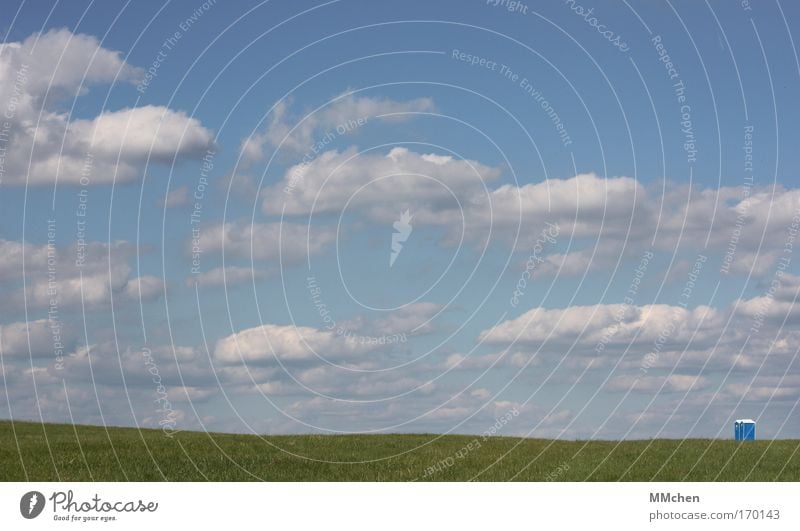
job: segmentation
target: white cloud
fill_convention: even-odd
[[[349,340],[330,331],[300,326],[287,326],[266,324],[237,332],[218,341],[214,350],[214,358],[225,363],[272,363],[276,358],[284,362],[291,362],[330,359],[348,359],[373,351],[374,347]]]
[[[242,155],[242,165],[246,168],[256,161],[263,159],[265,147],[268,146],[297,154],[303,154],[314,151],[314,146],[327,135],[341,136],[350,132],[379,117],[396,121],[406,119],[414,112],[429,112],[435,109],[432,99],[425,98],[403,101],[365,96],[357,96],[351,93],[344,93],[332,99],[320,109],[315,111],[310,110],[302,116],[290,116],[289,108],[291,102],[281,101],[274,108],[268,125],[264,131],[253,135],[243,141],[240,148]]]
[[[161,206],[165,208],[175,208],[185,206],[191,203],[188,187],[182,186],[169,191],[161,202]]]
[[[0,44],[0,77],[5,80],[13,80],[23,67],[26,77],[22,99],[25,106],[17,109],[25,111],[33,107],[40,106],[47,92],[61,92],[54,97],[69,96],[80,90],[86,90],[86,84],[109,82],[115,80],[136,82],[144,75],[143,70],[127,64],[122,60],[120,53],[103,48],[98,40],[92,36],[72,33],[66,29],[55,29],[44,33],[34,33],[23,41]],[[10,83],[2,83],[0,87],[0,100],[7,101],[15,89]]]
[[[648,376],[663,377],[678,366],[685,375],[696,375],[690,371],[727,372],[734,369],[737,373],[757,371],[774,375],[782,372],[795,354],[800,333],[783,322],[797,323],[800,313],[793,303],[762,296],[737,300],[723,308],[713,308],[701,305],[691,309],[663,304],[635,306],[616,304],[603,304],[556,309],[534,308],[514,319],[510,319],[480,333],[480,340],[492,345],[500,345],[518,350],[536,352],[538,361],[563,361],[570,369],[585,367],[591,362],[594,371],[620,363],[619,369],[637,374],[643,368]],[[496,358],[492,356],[470,356],[454,355],[447,361],[450,367],[463,361],[463,368],[470,368],[470,364],[484,366]]]
[[[748,381],[731,382],[725,386],[724,393],[725,398],[751,402],[776,401],[787,401],[794,405],[800,398],[800,375],[794,374],[788,374],[779,376],[768,376],[760,375],[752,378]]]
[[[55,292],[60,306],[67,307],[84,305],[88,310],[110,304],[113,296],[115,301],[138,301],[141,293],[142,301],[152,301],[160,295],[163,289],[163,283],[160,278],[151,276],[139,277],[130,277],[130,267],[121,266],[108,273],[98,273],[82,276],[71,276],[57,280],[54,287],[47,279],[40,278],[29,282],[27,293],[17,292],[14,298],[19,302],[26,298],[28,305],[34,308],[47,308]]]
[[[45,269],[48,258],[48,249],[46,245],[35,245],[17,241],[0,239],[0,280],[4,280],[17,278],[21,278],[23,271],[23,252],[27,261],[26,266],[26,270],[42,271]]]
[[[745,300],[739,300],[736,306],[737,314],[750,319],[764,319],[776,322],[780,322],[786,319],[788,323],[794,324],[800,316],[800,277],[787,273],[774,276],[768,286],[764,288],[762,294]]]
[[[150,158],[154,162],[169,163],[174,159],[199,157],[212,146],[212,133],[200,124],[198,120],[164,107],[152,106],[114,111],[105,110],[95,118],[74,120],[62,110],[64,102],[85,94],[90,86],[98,83],[135,82],[142,76],[142,70],[126,64],[118,53],[103,48],[96,38],[84,35],[74,35],[67,30],[61,29],[33,35],[20,43],[7,43],[0,48],[0,106],[14,111],[5,115],[11,126],[11,139],[4,162],[5,183],[15,185],[40,185],[55,182],[75,184],[84,179],[84,184],[97,184],[130,181],[141,176],[140,166]]]
[[[627,345],[633,342],[642,345],[651,345],[669,327],[668,344],[685,343],[693,337],[695,342],[710,341],[717,339],[725,321],[725,313],[707,306],[700,306],[690,309],[662,304],[635,306],[619,304],[600,304],[588,306],[574,306],[563,309],[553,309],[535,308],[516,318],[503,322],[492,328],[483,331],[480,335],[480,340],[492,343],[537,345],[547,342],[557,344],[571,343],[577,340],[582,347],[593,347],[598,344]]]
[[[433,320],[444,307],[440,304],[429,302],[416,302],[402,307],[376,319],[369,320],[361,316],[342,323],[342,328],[358,331],[372,336],[383,335],[405,334],[408,336],[425,334],[435,331]]]
[[[50,321],[46,318],[28,322],[17,322],[4,325],[0,323],[0,349],[4,358],[15,357],[49,357],[53,358],[58,350],[64,353],[72,346],[73,334],[58,321]]]
[[[173,111],[167,108],[149,105],[132,109],[105,112],[91,120],[74,120],[68,128],[68,135],[83,140],[89,139],[89,148],[94,155],[111,159],[119,155],[123,160],[144,161],[148,156],[153,160],[165,163],[171,162],[174,157],[191,156],[198,156],[207,150],[212,144],[212,133],[203,127],[197,119],[188,117],[183,111]]]
[[[768,274],[783,250],[788,234],[800,213],[800,190],[768,187],[754,188],[746,198],[738,188],[701,189],[682,185],[669,184],[663,195],[660,187],[646,187],[626,177],[601,178],[591,173],[568,179],[551,179],[546,182],[518,187],[506,185],[491,192],[494,217],[490,219],[486,210],[470,212],[469,235],[486,233],[491,221],[500,234],[513,232],[519,227],[543,227],[546,222],[558,223],[560,230],[559,241],[562,245],[573,239],[569,252],[550,251],[534,275],[578,275],[588,270],[598,270],[614,264],[621,254],[631,257],[651,249],[671,251],[677,249],[688,254],[730,252],[730,272],[740,274],[752,271],[757,277]]]
[[[311,162],[294,166],[288,169],[284,178],[280,183],[264,190],[262,210],[267,214],[301,215],[311,213],[338,213],[346,208],[367,213],[371,219],[391,222],[400,210],[411,209],[417,222],[425,224],[439,224],[441,209],[458,210],[458,201],[483,192],[483,183],[499,178],[500,171],[475,161],[417,153],[403,147],[395,147],[385,154],[368,152],[359,154],[353,147],[343,152],[327,151]],[[285,193],[284,189],[290,189],[292,193]]]
[[[203,252],[224,252],[240,257],[259,259],[274,259],[282,256],[285,261],[297,261],[307,256],[321,253],[336,238],[333,229],[324,227],[308,226],[302,224],[273,222],[248,224],[242,221],[235,221],[201,228],[199,243]],[[187,249],[191,250],[191,242],[187,242]]]
[[[559,274],[568,276],[609,267],[621,256],[628,259],[648,250],[679,251],[687,255],[705,252],[722,258],[727,251],[730,273],[765,276],[773,267],[793,229],[800,223],[800,190],[779,187],[752,187],[745,196],[740,188],[724,187],[717,189],[675,184],[645,186],[631,177],[603,177],[590,173],[521,185],[507,184],[493,186],[501,171],[472,160],[456,160],[444,155],[420,154],[398,146],[387,153],[358,153],[356,149],[326,151],[310,162],[290,167],[280,182],[262,192],[264,214],[306,215],[349,212],[380,223],[390,223],[404,208],[414,211],[415,228],[436,227],[445,229],[444,245],[456,245],[463,231],[468,241],[480,245],[491,237],[518,251],[529,251],[529,238],[550,223],[559,225],[558,241],[542,254],[544,260],[533,274],[537,277]]]
[[[56,300],[59,308],[79,306],[83,303],[88,310],[110,304],[112,295],[117,301],[139,301],[140,295],[143,301],[155,300],[163,291],[163,280],[153,276],[135,277],[129,262],[135,254],[136,248],[128,242],[118,241],[109,243],[89,242],[81,251],[84,255],[82,265],[75,265],[79,249],[74,245],[68,248],[33,244],[0,240],[0,250],[7,250],[0,262],[0,278],[3,286],[12,290],[5,303],[20,307],[25,299],[30,308],[44,308],[49,306],[52,300]],[[25,269],[26,291],[22,289],[23,270],[22,265],[23,248],[26,256]]]
[[[138,300],[140,296],[142,300],[148,301],[157,298],[162,292],[164,287],[164,283],[161,278],[153,276],[144,276],[131,279],[126,283],[124,293],[129,298]]]

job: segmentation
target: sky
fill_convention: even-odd
[[[168,435],[183,430],[248,433],[484,433],[506,417],[499,435],[577,439],[732,437],[734,419],[755,418],[760,439],[800,437],[800,307],[794,307],[800,288],[800,191],[795,171],[800,164],[798,28],[800,9],[794,2],[396,1],[283,1],[61,2],[4,0],[0,24],[0,348],[0,418],[160,428]]]

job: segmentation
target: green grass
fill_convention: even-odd
[[[800,481],[800,440],[734,442],[729,440],[677,440],[663,439],[647,441],[561,441],[500,437],[486,439],[470,436],[400,435],[259,436],[185,432],[169,437],[159,430],[144,430],[0,421],[0,481],[159,481],[225,481],[256,480],[281,481],[461,481],[473,479],[495,481],[514,479],[528,481],[618,481],[714,481]]]

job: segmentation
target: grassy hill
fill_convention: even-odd
[[[682,480],[703,481],[800,481],[800,440],[738,442],[722,440],[582,441],[562,441],[500,437],[484,439],[477,436],[394,435],[260,436],[186,432],[168,438],[159,430],[144,430],[0,421],[0,481],[159,481],[228,481],[251,480],[286,481],[461,481],[469,480],[578,481],[678,481]]]

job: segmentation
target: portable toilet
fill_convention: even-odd
[[[735,440],[755,440],[755,435],[756,425],[754,420],[750,419],[740,419],[735,421],[734,430]]]

